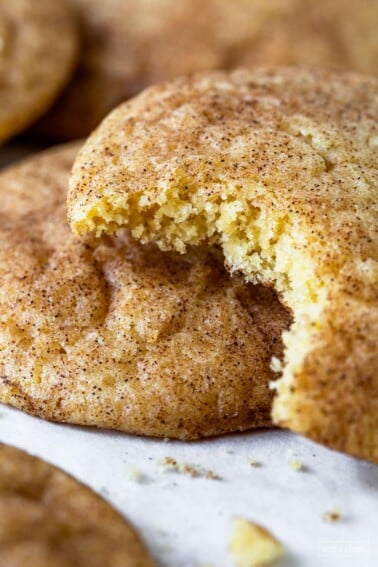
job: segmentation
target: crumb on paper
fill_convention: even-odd
[[[261,463],[254,458],[250,458],[249,461],[250,466],[256,468],[261,466]]]
[[[233,557],[234,561],[236,567],[257,567],[271,564],[284,555],[284,547],[268,530],[261,526],[243,518],[235,518],[233,522],[233,531],[230,549]]]
[[[339,511],[335,510],[328,510],[330,511],[326,511],[323,515],[323,519],[327,522],[332,523],[336,523],[341,520],[341,515]]]
[[[189,476],[193,478],[200,476],[199,470],[193,466],[186,463],[185,463],[178,466],[178,471]]]
[[[214,480],[220,480],[220,478],[217,474],[210,470],[208,472],[207,470],[205,476],[207,479]]]
[[[172,471],[184,474],[193,478],[199,477],[206,478],[212,480],[220,480],[220,478],[214,471],[208,470],[186,463],[179,463],[173,458],[167,455],[160,464],[166,470]]]
[[[178,464],[176,460],[169,456],[165,457],[161,463],[161,464],[164,468],[168,470],[172,470],[177,471],[178,469]]]
[[[143,476],[142,472],[138,469],[132,466],[128,466],[130,467],[127,467],[127,476],[129,480],[136,482],[141,482],[143,478]]]
[[[304,466],[302,462],[297,458],[292,458],[289,460],[289,464],[291,468],[295,471],[302,471],[304,470]]]

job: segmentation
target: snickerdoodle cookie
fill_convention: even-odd
[[[78,32],[73,12],[63,0],[0,0],[0,142],[17,133],[32,122],[50,107],[70,76],[76,59],[77,52]]]
[[[215,69],[227,69],[242,65],[249,66],[260,64],[313,64],[378,73],[378,45],[376,39],[376,24],[378,17],[378,4],[376,0],[281,0],[142,0],[72,0],[81,21],[83,40],[83,47],[80,64],[76,77],[52,113],[40,126],[40,131],[56,139],[71,139],[87,135],[114,106],[153,83],[196,71]]]
[[[295,316],[290,332],[284,334],[285,358],[273,410],[274,422],[306,435],[329,446],[378,462],[378,217],[377,213],[378,173],[378,80],[357,75],[298,69],[275,68],[227,73],[208,73],[154,87],[112,112],[85,144],[74,167],[69,198],[69,210],[72,227],[78,233],[113,233],[119,226],[131,228],[134,236],[144,241],[157,240],[161,247],[185,252],[188,245],[214,244],[221,247],[230,270],[242,272],[248,281],[272,284]]]
[[[77,146],[54,150],[17,166],[0,175],[1,208],[0,216],[0,401],[47,419],[115,429],[149,435],[190,439],[270,424],[271,393],[268,382],[274,375],[269,367],[271,355],[280,356],[282,348],[280,337],[290,318],[273,293],[259,286],[247,286],[238,278],[229,278],[217,256],[205,249],[185,255],[163,253],[155,246],[140,246],[124,232],[116,237],[78,238],[73,235],[66,219],[66,194],[69,172],[77,150]]]
[[[110,505],[84,485],[57,468],[16,448],[0,444],[0,567],[71,567],[76,564],[85,567],[152,567],[153,563],[133,527]]]

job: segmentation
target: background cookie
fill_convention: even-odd
[[[157,240],[162,247],[185,251],[187,245],[220,244],[230,269],[243,272],[248,280],[273,284],[294,314],[294,324],[285,337],[286,350],[283,377],[279,382],[273,417],[276,423],[307,435],[330,446],[378,462],[378,218],[377,207],[378,185],[377,153],[378,141],[378,80],[357,75],[285,68],[281,69],[205,74],[152,88],[112,112],[85,144],[74,166],[68,202],[72,227],[78,232],[112,233],[118,226],[128,226],[141,241]]]
[[[0,567],[71,567],[76,564],[85,567],[121,566],[134,567],[152,567],[153,564],[138,536],[128,522],[106,502],[88,488],[62,471],[43,461],[15,448],[0,443]]]
[[[40,0],[36,1],[24,0],[0,0],[0,142],[23,129],[49,108],[69,77],[76,59],[77,43],[77,31],[73,13],[63,0]]]
[[[204,249],[186,256],[164,254],[155,247],[143,247],[122,233],[118,238],[80,239],[73,235],[66,220],[66,190],[70,168],[77,151],[76,147],[55,150],[4,172],[0,178],[1,211],[0,221],[0,400],[47,419],[112,428],[144,434],[189,439],[270,424],[271,393],[267,384],[274,375],[269,368],[271,354],[280,355],[282,346],[279,338],[290,319],[272,291],[260,287],[246,286],[237,278],[231,280],[218,260]]]
[[[39,127],[39,131],[55,139],[70,139],[86,136],[112,107],[151,84],[180,75],[203,70],[269,63],[297,63],[317,64],[349,69],[356,69],[374,73],[378,73],[378,47],[376,39],[376,24],[378,17],[378,0],[332,0],[238,0],[140,0],[73,0],[81,20],[83,37],[83,50],[79,69],[75,79],[54,110]]]

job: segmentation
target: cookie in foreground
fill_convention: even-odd
[[[84,567],[117,567],[124,564],[130,567],[152,567],[153,563],[134,528],[109,504],[87,487],[57,468],[16,448],[0,443],[0,564],[4,566],[21,567],[70,567],[75,564]]]
[[[148,435],[189,439],[270,425],[271,393],[268,382],[275,376],[268,365],[272,355],[280,357],[282,350],[280,335],[290,322],[290,317],[273,292],[260,286],[246,286],[241,278],[229,278],[217,256],[204,248],[185,255],[163,253],[155,246],[142,246],[124,232],[115,237],[79,238],[72,234],[66,218],[66,197],[69,173],[78,148],[74,145],[53,150],[19,164],[0,175],[0,192],[2,205],[0,229],[0,401],[46,419],[107,428]]]
[[[152,84],[196,71],[231,68],[261,64],[311,64],[378,73],[378,47],[376,39],[376,24],[378,17],[378,5],[376,0],[332,0],[237,0],[139,0],[71,0],[77,10],[83,33],[83,44],[78,71],[52,112],[38,127],[38,132],[57,140],[62,141],[86,136],[114,106]]]
[[[62,0],[38,0],[38,2],[27,0],[0,0],[0,36],[1,40],[0,63],[0,143],[20,131],[48,110],[70,77],[77,57],[78,33],[75,17],[68,3]]]
[[[188,246],[219,245],[230,271],[243,273],[247,281],[273,285],[287,307],[293,311],[294,322],[288,333],[284,333],[285,357],[282,376],[276,383],[273,422],[334,448],[378,463],[378,254],[377,221],[378,81],[374,78],[302,68],[265,69],[201,74],[151,88],[112,112],[86,142],[74,165],[68,199],[70,222],[76,233],[110,233],[127,226],[142,242],[156,240],[162,248],[185,252]]]

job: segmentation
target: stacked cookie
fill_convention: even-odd
[[[378,463],[378,279],[377,198],[378,100],[376,23],[377,1],[365,0],[357,8],[352,0],[337,0],[330,5],[314,0],[179,1],[72,0],[68,5],[62,2],[16,0],[0,3],[0,140],[5,141],[44,115],[32,134],[64,141],[86,135],[97,126],[86,142],[73,142],[28,159],[0,174],[0,401],[47,420],[112,429],[142,435],[189,440],[276,424],[307,436],[327,446]],[[35,542],[9,537],[9,526],[0,530],[0,549],[18,566],[32,552],[35,566],[82,564],[83,551],[95,561],[87,565],[151,565],[150,560],[131,528],[103,502],[67,477],[16,451],[1,446],[0,503],[12,511],[9,522],[25,509],[24,493],[30,489],[35,506],[28,510],[22,532],[35,517],[42,518]],[[199,73],[151,87],[119,106],[98,126],[108,110],[150,84],[195,71]],[[91,521],[70,504],[72,497],[99,512]],[[271,64],[316,64],[320,67],[272,67]],[[109,514],[108,532],[95,520]],[[55,517],[56,504],[68,495],[60,515]],[[13,474],[20,462],[26,474]]]
[[[376,38],[377,0],[334,0],[330,3],[325,0],[209,0],[96,0],[40,0],[36,3],[27,0],[1,1],[0,5],[0,97],[0,141],[21,130],[49,109],[67,81],[71,80],[54,107],[38,125],[34,134],[58,141],[65,141],[86,136],[115,105],[136,94],[149,85],[181,75],[213,69],[230,69],[240,66],[249,67],[264,64],[308,64],[378,74],[378,48]]]

